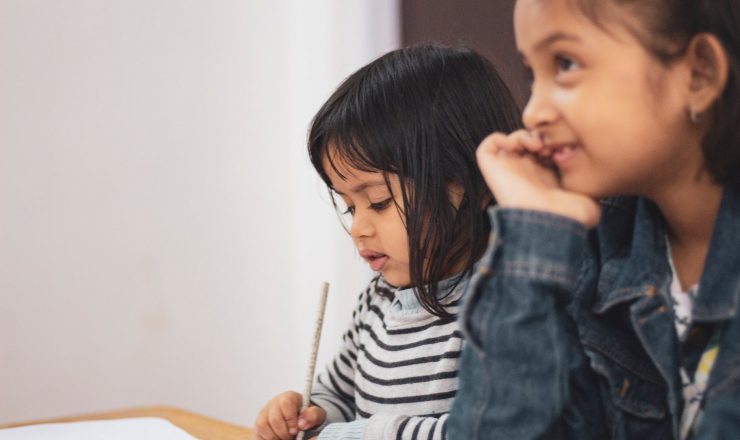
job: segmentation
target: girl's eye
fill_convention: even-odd
[[[382,201],[376,203],[372,203],[369,205],[370,209],[374,210],[375,211],[381,211],[387,208],[390,204],[393,198],[389,198]]]
[[[389,198],[382,201],[375,203],[370,203],[369,208],[374,211],[381,211],[385,209],[389,206],[393,199]],[[355,206],[347,206],[346,210],[342,211],[342,215],[347,215],[354,216],[356,210]]]
[[[557,67],[558,73],[563,73],[571,71],[579,67],[578,63],[571,58],[567,56],[561,55],[557,55],[555,58],[555,62]]]

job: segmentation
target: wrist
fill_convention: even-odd
[[[550,194],[534,193],[530,194],[520,194],[515,198],[501,199],[497,199],[497,205],[504,209],[538,212],[563,217],[576,222],[589,229],[595,227],[599,222],[601,214],[601,208],[598,201],[584,195],[558,190],[556,191],[551,191]]]

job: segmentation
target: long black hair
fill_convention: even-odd
[[[476,148],[485,136],[495,131],[509,132],[520,128],[520,112],[510,92],[490,62],[470,49],[427,44],[401,49],[385,54],[348,77],[329,98],[314,117],[309,131],[308,150],[312,164],[332,192],[332,184],[324,167],[324,159],[339,160],[359,170],[383,173],[390,191],[388,173],[398,174],[403,205],[399,207],[404,217],[408,235],[410,276],[417,297],[424,308],[438,317],[451,317],[437,299],[448,292],[439,292],[438,283],[463,267],[458,281],[468,274],[485,249],[490,226],[484,208],[494,200],[477,167],[475,155]],[[464,191],[460,205],[456,207],[450,201],[449,187],[453,183]]]

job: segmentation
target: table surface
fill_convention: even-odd
[[[91,420],[102,420],[143,417],[157,417],[165,419],[199,439],[208,440],[253,440],[253,432],[248,428],[198,414],[174,407],[160,406],[137,408],[114,411],[73,416],[0,425],[0,429],[44,423],[50,423],[71,422]]]

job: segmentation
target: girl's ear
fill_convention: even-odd
[[[729,64],[726,52],[722,44],[715,35],[707,33],[700,33],[693,37],[686,51],[685,60],[690,71],[688,109],[693,119],[695,115],[702,114],[708,110],[721,95],[725,88],[729,73]]]

